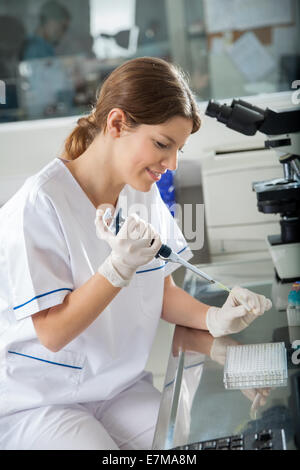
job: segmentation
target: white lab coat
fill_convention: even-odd
[[[61,303],[66,295],[86,282],[95,272],[110,252],[110,245],[96,237],[94,221],[95,217],[95,208],[61,159],[56,158],[36,175],[28,179],[23,186],[0,210],[0,416],[22,410],[55,404],[69,404],[111,399],[145,375],[145,367],[162,310],[164,277],[180,266],[157,258],[138,269],[129,286],[122,289],[109,305],[87,329],[60,351],[55,353],[42,346],[37,337],[31,316],[40,311]],[[140,203],[152,209],[150,222],[161,235],[162,240],[188,260],[192,255],[180,230],[162,200],[155,184],[148,193],[138,192],[126,184],[119,197],[117,209],[124,203],[128,205],[128,214],[136,210],[133,204]]]

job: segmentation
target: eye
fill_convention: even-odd
[[[166,145],[158,141],[155,141],[156,146],[161,149],[165,149],[168,148],[168,145]]]

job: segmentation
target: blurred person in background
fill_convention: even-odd
[[[37,58],[52,57],[56,55],[55,48],[60,42],[68,28],[71,19],[70,14],[66,8],[54,0],[49,0],[42,7],[39,16],[39,24],[34,35],[30,36],[25,42],[21,58],[23,60],[28,60]]]

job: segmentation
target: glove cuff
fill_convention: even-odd
[[[113,265],[111,257],[111,255],[109,255],[98,269],[98,273],[105,277],[110,283],[116,287],[125,287],[129,285],[130,281],[130,279],[126,279],[122,278],[120,274],[118,272]]]
[[[208,330],[213,337],[218,337],[226,335],[226,332],[225,332],[219,327],[218,322],[218,313],[220,309],[220,308],[212,306],[208,310],[206,316],[206,322]]]

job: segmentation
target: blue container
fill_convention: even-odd
[[[174,174],[175,172],[170,170],[166,170],[168,171],[160,177],[162,178],[156,183],[160,192],[162,198],[165,203],[170,211],[171,215],[175,218],[175,212],[174,208],[175,200]]]
[[[298,282],[293,283],[292,288],[289,293],[288,298],[287,315],[288,321],[288,325],[293,327],[294,326],[300,327],[300,282],[296,281]]]
[[[300,308],[300,282],[298,281],[297,281],[293,283],[292,288],[289,293],[288,298],[288,303],[299,307],[297,308]]]

